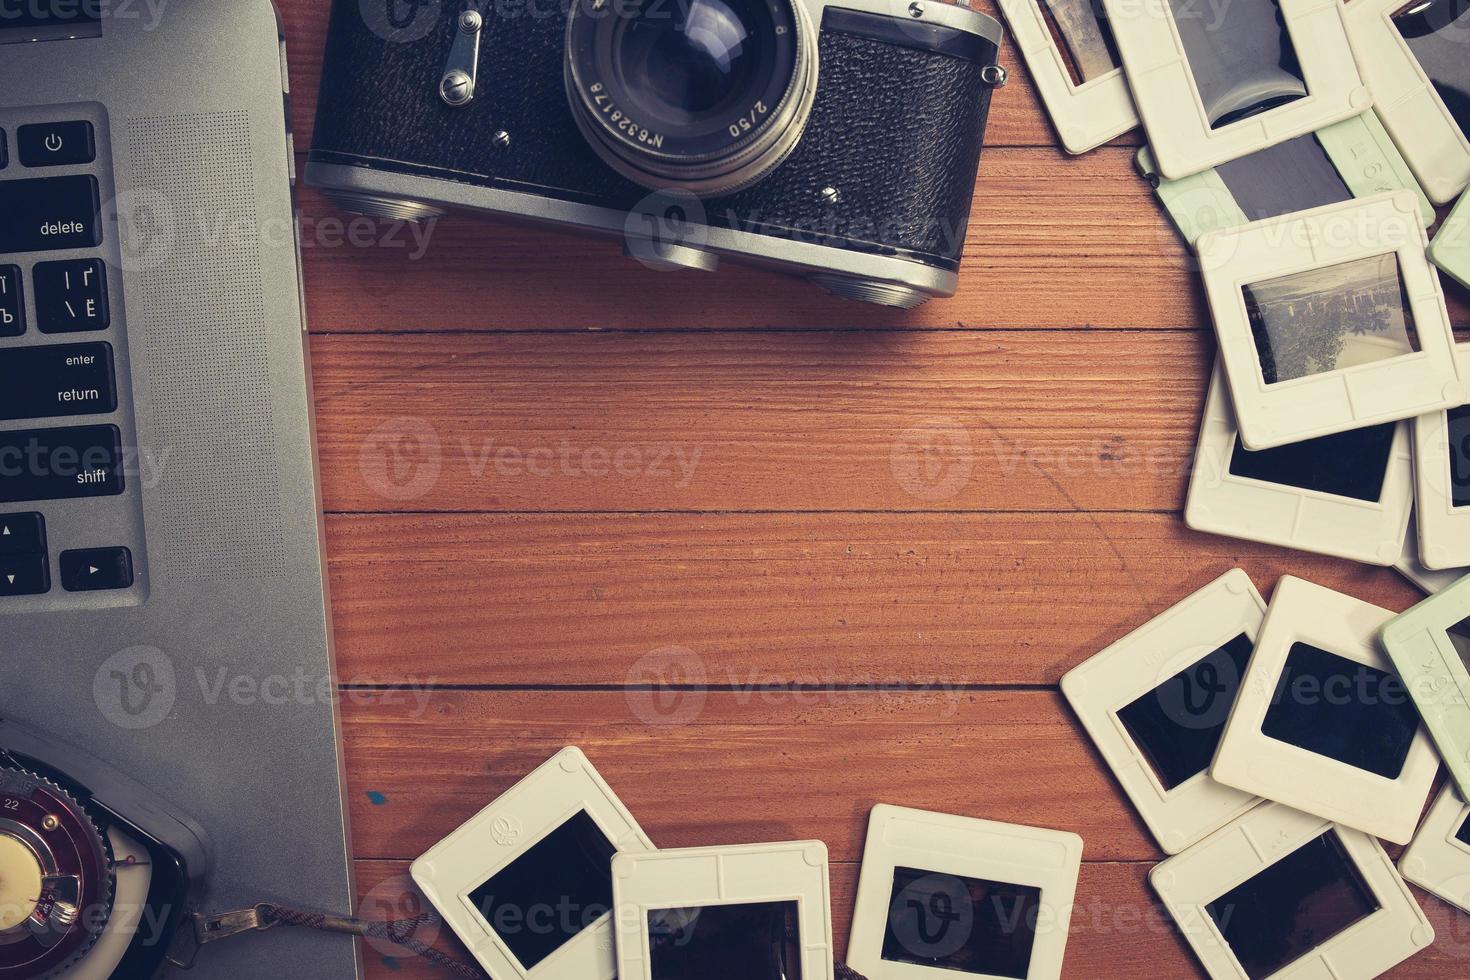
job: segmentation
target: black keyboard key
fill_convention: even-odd
[[[60,556],[60,570],[62,587],[69,592],[113,590],[129,588],[133,584],[134,576],[131,553],[124,547],[64,551]]]
[[[95,247],[101,243],[100,198],[98,180],[92,175],[71,175],[48,178],[0,181],[0,248],[0,253],[9,253]]]
[[[0,351],[0,419],[9,420],[60,417],[108,413],[117,410],[117,397],[111,344],[94,343],[8,348]]]
[[[8,164],[8,143],[5,131],[0,128],[0,170],[5,169]]]
[[[40,513],[0,514],[0,558],[28,556],[43,556],[47,555],[44,518]]]
[[[50,590],[50,573],[48,560],[45,555],[9,558],[0,558],[0,598],[18,596],[44,594]]]
[[[12,502],[119,495],[124,489],[123,461],[119,428],[110,424],[74,427],[0,432],[0,502]]]
[[[20,336],[25,330],[24,303],[24,291],[20,267],[13,265],[0,265],[0,337]]]
[[[76,260],[38,263],[33,270],[34,292],[37,326],[43,333],[54,333],[104,330],[110,323],[105,265],[98,259]]]
[[[20,126],[17,132],[17,152],[22,166],[33,167],[85,164],[93,161],[96,155],[94,130],[91,121],[79,120]]]

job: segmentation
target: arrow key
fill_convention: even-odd
[[[26,557],[0,558],[0,597],[6,597],[43,594],[50,590],[50,576],[48,559],[44,555]]]
[[[45,522],[40,513],[22,513],[20,514],[0,514],[0,557],[46,556]]]
[[[63,588],[70,592],[127,589],[133,584],[134,574],[130,550],[124,547],[64,551],[60,556],[60,571]]]

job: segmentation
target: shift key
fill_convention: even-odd
[[[0,350],[0,420],[32,419],[102,414],[116,411],[117,399],[112,347],[107,342],[65,345],[16,347]]]
[[[95,247],[101,243],[100,198],[98,181],[93,175],[69,175],[47,178],[0,181],[0,253],[32,252]]]
[[[0,502],[4,503],[115,495],[124,490],[122,447],[119,428],[111,425],[84,426],[0,432]]]

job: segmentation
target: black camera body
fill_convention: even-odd
[[[305,178],[345,209],[394,218],[428,218],[455,206],[622,237],[629,253],[659,267],[712,269],[723,256],[803,274],[840,295],[906,308],[955,291],[992,91],[1006,79],[997,62],[1002,28],[983,12],[928,0],[574,0],[333,0],[316,127]]]

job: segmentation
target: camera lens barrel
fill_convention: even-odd
[[[817,38],[801,0],[574,0],[567,25],[565,79],[572,112],[584,137],[610,167],[642,186],[708,196],[732,192],[760,180],[796,147],[809,118],[817,87]]]

